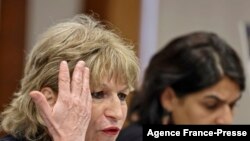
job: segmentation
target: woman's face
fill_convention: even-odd
[[[129,93],[128,87],[126,85],[118,84],[114,83],[114,82],[113,78],[111,81],[106,81],[98,88],[92,91],[92,113],[91,120],[89,124],[86,136],[86,141],[115,141],[123,125],[126,118],[127,112],[127,104],[125,99]]]
[[[187,96],[183,98],[176,98],[176,96],[172,106],[172,118],[174,123],[177,124],[231,124],[233,121],[233,111],[236,103],[239,99],[241,95],[240,90],[238,86],[236,83],[229,79],[225,77],[215,85],[211,87],[195,93],[190,94]]]

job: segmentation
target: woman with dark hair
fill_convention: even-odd
[[[137,115],[137,121],[130,121],[135,123],[130,126],[123,131],[117,141],[121,141],[128,136],[133,136],[134,138],[129,141],[138,140],[142,140],[142,125],[145,124],[231,124],[233,121],[233,111],[235,103],[240,99],[242,91],[244,91],[245,85],[245,78],[241,62],[238,56],[232,47],[214,33],[202,32],[194,32],[179,37],[173,40],[160,51],[153,56],[146,71],[142,87],[134,99],[130,115]],[[131,128],[136,131],[130,132]]]

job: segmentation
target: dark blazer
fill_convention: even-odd
[[[5,136],[1,138],[0,137],[0,141],[26,141],[22,139],[17,139],[11,135],[7,135]]]
[[[132,124],[122,130],[121,131],[116,141],[143,141],[143,129],[141,125],[135,123],[133,124]]]

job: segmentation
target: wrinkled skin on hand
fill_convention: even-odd
[[[60,65],[59,76],[59,82],[58,86],[59,86],[58,96],[55,105],[51,107],[48,103],[43,93],[39,91],[31,91],[30,94],[39,111],[39,112],[45,123],[51,136],[52,136],[54,141],[84,141],[86,136],[86,132],[91,118],[91,111],[92,101],[89,84],[89,69],[85,65],[84,61],[80,61],[76,64],[71,80],[70,76],[68,66],[66,61],[62,61]]]

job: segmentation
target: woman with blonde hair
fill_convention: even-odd
[[[2,113],[1,122],[1,130],[8,134],[3,138],[0,141],[21,141],[26,140],[47,141],[51,140],[58,141],[114,141],[122,127],[126,117],[127,111],[126,97],[134,88],[137,78],[139,69],[137,59],[132,46],[125,41],[111,30],[94,19],[90,16],[84,15],[78,15],[72,19],[55,25],[47,30],[36,44],[29,55],[25,68],[20,90],[15,94],[12,101]]]

